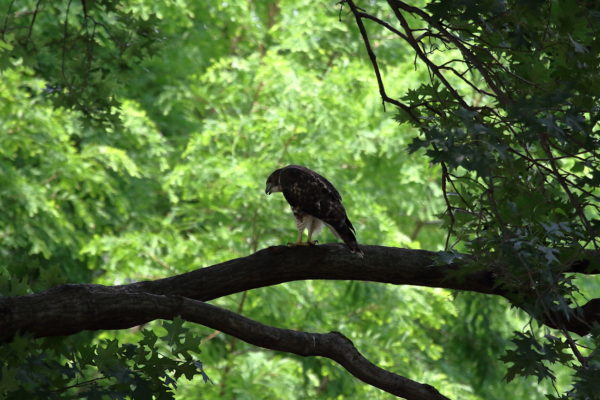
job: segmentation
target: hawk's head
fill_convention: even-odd
[[[281,192],[282,188],[280,184],[280,179],[281,169],[278,169],[273,172],[268,178],[266,182],[266,186],[265,193],[268,195],[274,192]]]

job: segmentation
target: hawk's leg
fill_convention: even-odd
[[[323,223],[318,219],[314,217],[304,213],[300,210],[296,208],[292,208],[295,218],[298,231],[298,238],[296,242],[292,244],[288,243],[289,246],[307,246],[314,245],[318,242],[314,241],[311,241],[313,235],[315,235],[321,230]],[[303,242],[302,239],[303,233],[305,229],[308,231],[308,237],[307,242]]]
[[[302,243],[302,238],[304,229],[299,226],[298,229],[298,237],[296,242],[294,243],[288,243],[288,246],[307,246],[311,243],[303,242]]]
[[[302,242],[302,238],[304,230],[306,229],[309,221],[305,219],[306,215],[300,210],[296,208],[292,208],[293,213],[295,218],[298,232],[298,237],[295,243],[288,243],[288,246],[306,246],[309,244]]]
[[[318,242],[316,240],[312,241],[311,240],[312,235],[314,231],[313,226],[310,226],[308,232],[308,236],[307,240],[306,245],[316,245]]]
[[[311,240],[314,234],[315,237],[321,230],[323,226],[323,222],[317,218],[313,217],[310,217],[310,218],[307,225],[308,233],[308,237],[307,241],[308,245],[316,245],[318,242],[315,240]]]

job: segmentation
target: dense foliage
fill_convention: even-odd
[[[470,253],[475,268],[494,264],[502,287],[515,293],[510,300],[537,320],[559,329],[562,335],[537,340],[530,329],[517,333],[513,341],[517,349],[506,352],[503,360],[512,364],[507,373],[508,381],[519,375],[531,375],[552,381],[557,379],[548,365],[559,363],[574,368],[576,383],[573,389],[560,398],[596,398],[599,392],[600,360],[593,339],[577,343],[568,332],[566,321],[581,317],[577,307],[586,301],[579,284],[563,272],[566,266],[588,249],[598,249],[600,162],[597,152],[600,141],[599,109],[600,86],[597,81],[600,61],[600,6],[596,3],[566,1],[544,2],[487,2],[435,1],[422,8],[397,0],[388,0],[389,15],[386,22],[361,10],[350,0],[346,2],[356,19],[366,46],[371,47],[362,20],[373,21],[410,46],[430,76],[429,81],[396,99],[387,96],[383,82],[379,80],[383,99],[401,109],[399,119],[418,127],[422,134],[409,145],[412,150],[425,149],[432,162],[441,166],[448,232],[445,246],[451,257],[455,249]],[[376,73],[381,64],[371,57]]]
[[[0,3],[0,294],[10,296],[36,292],[70,281],[116,284],[175,275],[294,239],[294,224],[283,197],[264,198],[264,180],[274,168],[291,163],[304,164],[324,174],[340,188],[360,242],[443,251],[441,259],[450,260],[460,252],[475,255],[474,268],[496,263],[507,286],[515,289],[514,304],[541,320],[551,308],[570,315],[569,306],[598,290],[598,280],[573,279],[560,273],[562,264],[597,243],[598,130],[598,10],[571,2],[434,2],[421,9],[431,21],[395,2],[359,4],[375,19],[402,27],[402,14],[416,45],[371,21],[367,26],[388,96],[398,98],[400,125],[383,112],[376,80],[353,16],[361,10],[308,1],[221,2],[81,1],[10,1]],[[467,293],[455,297],[447,290],[384,286],[369,282],[293,282],[219,299],[216,303],[270,325],[308,331],[342,331],[375,364],[436,387],[450,398],[487,399],[595,396],[599,365],[594,335],[575,339],[565,331],[542,328],[500,300]],[[177,320],[153,323],[126,331],[106,331],[49,339],[18,338],[0,348],[0,394],[8,398],[171,398],[288,399],[299,398],[386,398],[390,396],[354,380],[344,369],[326,360],[297,357],[258,349],[214,331]],[[445,63],[461,58],[461,44],[474,54],[461,66]],[[419,53],[437,63],[426,68],[413,59]],[[443,31],[452,31],[457,43],[448,39]],[[577,357],[575,340],[585,347]],[[328,232],[320,241],[334,240]]]

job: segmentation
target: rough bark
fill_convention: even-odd
[[[118,329],[138,324],[144,321],[127,321],[132,325],[120,324],[118,311],[97,326],[82,327],[68,322],[70,310],[87,305],[84,294],[88,291],[105,291],[114,297],[129,293],[146,293],[184,297],[196,300],[205,301],[247,290],[298,280],[314,279],[337,280],[359,280],[401,285],[410,285],[435,287],[476,292],[511,297],[513,293],[503,290],[496,281],[493,269],[481,269],[473,271],[459,264],[435,265],[436,253],[422,250],[414,250],[377,246],[361,246],[366,255],[363,259],[356,257],[342,245],[329,244],[310,247],[293,247],[279,246],[267,248],[251,255],[175,276],[153,281],[144,281],[125,285],[110,287],[88,284],[77,284],[63,285],[38,294],[8,298],[0,298],[0,338],[5,340],[20,330],[33,332],[38,336],[64,335],[86,329]],[[564,321],[568,330],[582,335],[588,334],[592,322],[600,322],[598,300],[593,300],[575,310],[580,319],[576,321]],[[590,251],[581,259],[574,261],[568,271],[595,273],[600,262],[600,251]],[[64,321],[46,325],[39,323],[45,319],[39,317],[52,312],[57,317],[63,315]],[[89,305],[88,312],[92,315],[98,311]]]

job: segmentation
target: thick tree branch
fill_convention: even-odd
[[[459,263],[436,266],[437,253],[421,250],[412,250],[379,246],[360,246],[365,254],[364,259],[356,257],[339,243],[307,247],[295,247],[279,246],[267,248],[251,255],[164,279],[111,287],[87,284],[64,285],[38,294],[24,296],[0,298],[0,339],[6,340],[19,331],[45,333],[44,336],[63,335],[86,329],[116,329],[130,327],[148,320],[140,313],[140,320],[119,321],[119,312],[112,313],[109,319],[100,321],[95,315],[96,311],[92,306],[86,311],[94,316],[93,321],[99,321],[97,325],[80,327],[70,316],[76,306],[72,296],[62,296],[63,290],[75,292],[79,290],[101,290],[114,295],[141,293],[183,297],[196,300],[205,301],[243,291],[297,280],[316,279],[339,280],[358,280],[397,284],[436,287],[499,295],[509,298],[514,294],[499,286],[493,268],[475,270]],[[588,334],[592,321],[600,322],[597,310],[596,301],[592,301],[574,311],[576,315],[584,317],[584,324],[572,320],[564,322],[567,330],[583,335]],[[600,264],[600,251],[589,251],[570,263],[564,272],[597,272]],[[53,312],[64,315],[65,319],[43,326],[37,316],[45,312]]]
[[[354,256],[342,245],[331,244],[309,247],[272,247],[248,256],[161,280],[141,282],[113,287],[90,284],[73,284],[63,285],[38,294],[0,298],[0,341],[8,341],[19,332],[32,334],[36,337],[67,335],[86,330],[124,329],[158,319],[172,319],[176,316],[223,332],[260,347],[307,356],[324,356],[337,362],[362,381],[393,394],[412,400],[438,400],[447,399],[434,388],[381,369],[364,358],[347,338],[336,332],[325,334],[300,332],[266,326],[237,314],[202,302],[208,300],[250,289],[291,281],[308,279],[357,280],[449,288],[511,297],[514,293],[505,292],[497,283],[492,268],[474,271],[465,265],[453,264],[435,266],[436,253],[420,250],[412,250],[374,246],[361,246],[366,256],[362,259]],[[600,299],[595,299],[574,311],[575,318],[566,319],[562,313],[549,314],[547,325],[584,335],[590,332],[592,322],[600,322]],[[600,251],[589,251],[577,260],[570,263],[565,272],[597,273],[600,262]]]
[[[584,305],[575,309],[574,316],[568,322],[568,330],[579,334],[584,335],[590,332],[592,322],[600,323],[600,298],[596,298],[590,300]],[[565,329],[556,322],[558,321],[564,323],[565,318],[564,313],[557,311],[553,311],[549,317],[543,322],[548,326],[557,329]]]
[[[422,384],[380,368],[366,359],[345,336],[335,331],[325,334],[301,332],[267,326],[235,313],[203,302],[179,296],[132,292],[127,286],[109,287],[98,285],[63,285],[43,293],[21,297],[0,299],[0,309],[5,318],[7,309],[12,309],[13,319],[8,327],[3,317],[0,339],[6,340],[9,334],[15,334],[16,330],[29,332],[38,337],[70,334],[85,330],[112,329],[122,329],[158,319],[173,319],[179,315],[186,320],[200,324],[236,337],[248,343],[268,349],[292,353],[302,356],[322,356],[336,361],[356,377],[366,383],[398,396],[411,400],[449,400],[430,385]]]
[[[319,246],[301,247],[276,246],[261,250],[249,256],[231,260],[215,265],[173,277],[152,281],[137,282],[126,286],[131,290],[159,294],[174,294],[199,300],[206,301],[247,290],[298,280],[316,279],[335,280],[359,280],[404,285],[436,287],[502,295],[502,289],[496,288],[493,270],[468,271],[459,264],[435,265],[438,253],[422,250],[414,250],[380,246],[360,246],[366,252],[364,260],[356,257],[341,244],[324,244]]]

